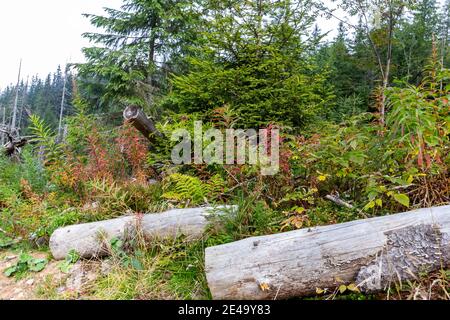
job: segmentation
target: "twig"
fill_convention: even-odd
[[[409,184],[407,185],[397,186],[392,188],[391,190],[395,190],[406,189],[410,187],[416,185],[414,184]]]
[[[222,196],[227,194],[233,191],[239,187],[243,186],[243,185],[252,181],[256,180],[256,177],[252,178],[248,180],[241,182],[224,192],[219,195]]]
[[[338,197],[336,196],[331,195],[327,195],[326,197],[325,195],[325,199],[329,200],[333,202],[338,205],[343,206],[347,208],[352,209],[354,208],[353,205],[349,204],[349,203],[344,201]]]

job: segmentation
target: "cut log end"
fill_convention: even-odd
[[[130,105],[124,110],[123,114],[124,120],[132,124],[137,130],[141,132],[142,135],[152,143],[155,142],[153,137],[158,137],[163,138],[164,136],[156,127],[154,122],[151,118],[147,117],[140,107],[135,105]]]
[[[131,105],[126,108],[123,113],[123,116],[126,121],[131,121],[137,119],[140,109],[138,106]]]

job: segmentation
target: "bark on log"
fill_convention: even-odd
[[[281,299],[315,294],[317,288],[328,288],[333,289],[342,284],[341,280],[347,284],[356,283],[362,291],[371,292],[384,289],[392,283],[412,279],[420,272],[437,270],[443,266],[450,264],[450,205],[416,210],[398,214],[355,221],[339,224],[299,230],[273,235],[250,238],[233,243],[206,248],[205,261],[206,276],[213,298],[218,299]]]
[[[230,206],[226,206],[228,207],[179,209],[171,210],[163,213],[153,214],[148,214],[141,217],[130,216],[122,217],[115,219],[91,223],[76,225],[58,229],[51,236],[49,245],[53,256],[56,260],[64,259],[71,250],[75,250],[81,257],[88,258],[106,256],[110,254],[109,245],[110,240],[114,238],[125,240],[129,237],[137,232],[141,232],[147,238],[153,237],[158,238],[174,238],[181,234],[185,235],[190,239],[195,239],[201,237],[205,228],[208,224],[211,216],[232,210],[236,207]]]
[[[154,141],[153,137],[156,136],[162,138],[165,136],[161,132],[157,130],[155,124],[151,119],[147,117],[140,107],[133,105],[128,107],[124,110],[123,115],[124,119],[129,122],[147,138],[150,142]]]

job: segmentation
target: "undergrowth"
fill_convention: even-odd
[[[265,128],[280,128],[280,170],[275,176],[262,176],[259,165],[171,165],[169,161],[171,142],[158,141],[149,152],[145,139],[128,123],[116,128],[96,116],[85,112],[80,101],[79,111],[66,120],[69,125],[66,138],[60,143],[55,134],[38,116],[31,117],[32,144],[23,149],[19,163],[0,155],[0,249],[26,245],[47,249],[49,237],[59,227],[129,215],[163,211],[168,209],[221,204],[234,204],[240,206],[236,214],[221,216],[219,222],[213,223],[200,241],[190,242],[182,237],[175,240],[143,243],[137,238],[131,249],[116,242],[110,245],[116,250],[111,259],[113,267],[87,290],[86,297],[112,299],[210,299],[204,271],[204,248],[252,237],[388,214],[411,209],[448,203],[450,196],[449,181],[450,89],[449,85],[450,71],[430,66],[425,72],[430,75],[417,87],[400,83],[387,91],[388,107],[385,125],[380,124],[376,114],[359,113],[339,123],[327,121],[317,122],[300,134],[293,129],[270,123]],[[391,299],[427,297],[449,299],[448,271],[442,271],[390,289],[383,297]],[[171,116],[157,124],[167,137],[174,130],[182,128],[192,132],[193,122],[201,116],[194,114]],[[223,107],[212,112],[206,126],[225,130],[230,123],[234,125],[239,122]],[[375,298],[341,287],[341,290],[318,294],[318,298],[361,299]],[[330,194],[348,204],[342,207],[326,199]],[[50,284],[43,291],[54,297]]]

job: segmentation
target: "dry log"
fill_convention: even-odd
[[[450,264],[450,206],[441,206],[345,223],[299,230],[273,235],[250,238],[237,242],[206,248],[205,261],[206,276],[213,298],[218,299],[281,299],[315,294],[317,288],[333,289],[342,284],[355,283],[362,291],[369,292],[383,290],[391,284],[414,278],[419,272],[436,270]]]
[[[129,122],[147,138],[151,142],[153,142],[153,137],[158,137],[162,138],[165,136],[161,132],[157,130],[153,120],[147,117],[140,107],[133,105],[126,107],[123,113],[124,119]]]
[[[58,260],[64,259],[71,250],[75,250],[81,257],[88,258],[106,256],[110,254],[109,245],[111,239],[116,238],[124,240],[137,232],[141,232],[147,238],[153,237],[160,238],[174,238],[181,234],[186,235],[188,239],[195,239],[201,237],[205,228],[208,224],[211,216],[232,210],[236,207],[230,207],[178,209],[168,211],[163,213],[151,214],[147,214],[140,217],[132,216],[121,217],[116,219],[109,220],[85,224],[75,225],[59,229],[54,232],[50,239],[50,247],[53,257]]]

